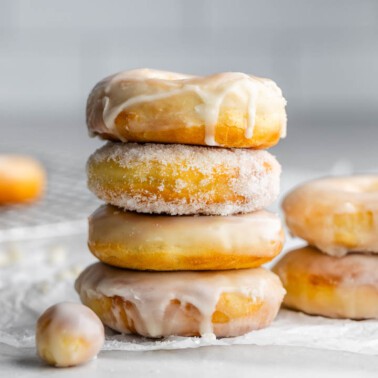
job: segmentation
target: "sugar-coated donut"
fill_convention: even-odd
[[[279,309],[284,293],[281,282],[276,275],[262,268],[207,272],[140,272],[111,267],[101,263],[97,263],[87,268],[78,278],[75,286],[83,303],[92,308],[107,326],[119,332],[136,334],[155,338],[173,335],[182,336],[192,336],[214,334],[219,337],[237,336],[269,325],[275,317]]]
[[[89,227],[88,246],[92,253],[102,261],[108,264],[119,267],[142,270],[199,270],[236,269],[257,267],[273,259],[282,249],[284,237],[280,219],[277,215],[263,211],[259,211],[249,214],[235,215],[226,217],[218,216],[181,216],[175,217],[164,215],[141,214],[124,211],[109,205],[103,205],[92,214],[89,219]]]
[[[378,318],[378,256],[367,254],[350,254],[341,258],[327,255],[312,247],[306,247],[289,252],[277,263],[273,270],[280,277],[287,292],[284,301],[285,306],[311,314],[335,318],[342,318],[361,319]]]
[[[88,182],[89,189],[104,201],[127,210],[148,213],[164,213],[172,215],[194,214],[225,215],[258,210],[272,203],[278,195],[279,187],[280,166],[274,157],[267,152],[242,149],[224,149],[182,145],[109,143],[90,156],[87,166]]]
[[[378,253],[378,175],[360,175],[362,176],[339,177],[319,179],[300,186],[291,192],[284,200],[283,207],[287,224],[292,234],[302,238],[326,253],[337,256],[341,256],[351,251],[358,252],[373,252]]]
[[[49,364],[59,367],[66,367],[73,366],[87,362],[98,354],[104,342],[104,327],[97,315],[89,308],[78,303],[63,302],[50,307],[41,316],[37,321],[36,334],[36,343],[38,355]]]
[[[45,177],[45,172],[41,164],[32,157],[19,155],[0,155],[0,204],[14,204],[34,201],[40,197],[44,190],[46,178]]]
[[[121,141],[173,143],[231,147],[267,148],[275,145],[286,132],[286,116],[285,107],[286,103],[281,91],[273,81],[235,72],[224,73],[203,77],[146,69],[139,69],[120,73],[109,77],[98,83],[91,92],[87,104],[87,123],[91,134],[99,134],[102,138]]]

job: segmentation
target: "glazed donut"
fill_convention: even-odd
[[[227,215],[243,212],[251,212],[265,207],[274,201],[279,191],[280,166],[274,157],[267,152],[242,149],[223,149],[182,145],[109,143],[90,156],[87,166],[88,186],[91,191],[104,201],[127,210],[148,213],[164,213],[172,215],[194,214]]]
[[[99,135],[103,138],[120,141],[173,143],[231,147],[248,147],[258,149],[268,148],[276,144],[286,134],[286,116],[285,107],[286,103],[281,91],[273,81],[233,72],[217,74],[205,77],[193,76],[176,73],[145,69],[137,69],[116,74],[103,80],[96,85],[89,96],[87,104],[87,123],[90,133]]]
[[[206,270],[250,268],[259,266],[271,260],[281,251],[284,240],[284,235],[279,217],[265,211],[260,211],[249,214],[237,215],[225,217],[219,216],[186,216],[174,217],[163,215],[140,214],[132,212],[126,212],[109,205],[103,205],[92,214],[89,219],[89,229],[88,246],[92,253],[103,262],[118,267],[141,270]]]
[[[300,186],[289,194],[282,203],[288,227],[293,235],[303,238],[310,244],[331,255],[342,256],[351,251],[358,252],[373,252],[378,253],[378,175],[355,176],[319,179]]]
[[[77,279],[75,286],[82,302],[93,310],[107,326],[117,331],[128,334],[130,333],[155,338],[174,335],[181,336],[193,336],[213,334],[219,337],[237,336],[269,325],[275,317],[279,309],[284,293],[281,282],[276,275],[262,268],[239,270],[207,272],[140,272],[111,267],[101,263],[97,263],[87,268]]]
[[[289,252],[277,263],[273,270],[280,277],[287,292],[284,301],[285,306],[315,315],[320,315],[333,318],[342,318],[361,319],[378,318],[378,256],[366,254],[350,254],[341,258],[324,254],[312,247],[306,247]]]
[[[42,194],[44,190],[46,178],[45,177],[45,172],[40,163],[33,158],[28,156],[14,155],[0,155],[0,204],[12,204],[30,202],[37,200]]]

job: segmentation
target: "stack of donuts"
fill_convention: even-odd
[[[287,224],[292,234],[307,240],[309,246],[291,251],[278,262],[274,270],[280,277],[287,291],[284,303],[289,307],[311,314],[337,318],[365,319],[378,318],[378,255],[373,253],[378,253],[378,175],[362,175],[357,176],[326,178],[306,183],[292,191],[284,200],[283,205]]]
[[[120,73],[102,80],[93,89],[87,102],[87,122],[90,132],[109,141],[89,158],[87,165],[88,187],[97,197],[106,202],[89,217],[89,250],[101,261],[89,267],[77,279],[76,288],[83,303],[95,311],[104,324],[119,332],[137,334],[149,337],[213,335],[220,337],[237,336],[269,325],[276,316],[284,295],[284,290],[278,276],[260,266],[274,258],[282,249],[284,238],[280,218],[264,209],[276,199],[279,191],[280,166],[274,157],[263,149],[273,146],[285,135],[286,123],[285,101],[280,90],[273,81],[238,73],[225,73],[202,77],[145,69]]]

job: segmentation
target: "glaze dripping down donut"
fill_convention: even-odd
[[[122,333],[132,333],[155,338],[174,335],[183,336],[193,336],[213,334],[219,337],[227,337],[236,336],[268,326],[275,318],[285,292],[280,281],[276,275],[262,268],[208,272],[141,272],[115,268],[97,262],[85,270],[76,281],[76,289],[83,303],[94,310],[104,323],[111,328]]]
[[[286,115],[285,108],[286,102],[282,95],[281,91],[273,81],[236,72],[222,73],[204,77],[147,69],[140,69],[118,73],[103,80],[96,85],[90,94],[87,105],[87,122],[90,133],[99,135],[103,138],[122,141],[176,143],[231,147],[267,148],[277,143],[280,138],[286,136]]]

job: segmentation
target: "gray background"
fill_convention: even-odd
[[[99,142],[87,138],[84,120],[84,110],[87,93],[97,81],[110,73],[138,67],[147,67],[201,74],[234,70],[273,78],[281,87],[288,101],[289,127],[288,138],[273,150],[286,169],[316,170],[321,173],[375,170],[377,156],[375,144],[378,137],[378,0],[272,0],[264,1],[220,0],[107,0],[64,0],[1,0],[0,5],[0,127],[5,138],[0,144],[0,148],[17,150],[28,148],[34,151],[61,153],[84,162],[86,157]]]

